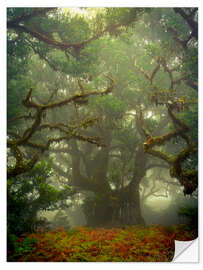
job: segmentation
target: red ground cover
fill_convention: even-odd
[[[8,261],[35,262],[167,262],[172,260],[174,255],[174,240],[187,241],[197,238],[197,232],[194,230],[189,230],[185,225],[173,226],[167,228],[157,225],[149,227],[130,226],[123,229],[119,228],[106,229],[102,228],[93,229],[86,227],[78,227],[67,232],[62,227],[52,232],[48,231],[40,231],[35,233],[24,235],[17,240],[16,249],[12,255],[8,250]]]

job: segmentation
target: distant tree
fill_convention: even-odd
[[[70,229],[69,219],[68,218],[66,212],[65,212],[61,210],[59,210],[55,215],[53,219],[51,220],[52,228],[55,229],[53,228],[58,229],[56,228],[62,227],[66,230]]]

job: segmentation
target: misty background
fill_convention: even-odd
[[[17,234],[42,228],[54,229],[61,226],[68,230],[77,226],[104,227],[108,228],[139,224],[144,225],[160,224],[166,226],[188,223],[197,226],[198,193],[197,182],[198,159],[197,154],[198,130],[198,54],[197,31],[197,8],[60,8],[56,9],[52,8],[8,8],[7,54],[7,131],[8,149],[7,153],[8,183],[7,207],[8,211],[8,231]]]

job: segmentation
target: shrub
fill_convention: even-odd
[[[188,221],[188,225],[192,228],[197,228],[198,226],[198,207],[196,206],[191,206],[187,205],[189,206],[184,206],[180,207],[178,211],[178,215],[181,216],[186,217]]]

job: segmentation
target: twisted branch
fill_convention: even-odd
[[[144,151],[165,161],[170,165],[170,173],[171,177],[175,177],[179,180],[180,184],[184,186],[184,194],[192,194],[196,189],[198,185],[198,172],[195,170],[183,170],[182,165],[183,161],[192,154],[198,151],[197,147],[191,142],[189,137],[186,133],[190,130],[189,126],[180,120],[173,114],[172,110],[169,105],[168,110],[169,115],[173,122],[174,126],[176,130],[162,136],[153,137],[149,131],[144,124],[144,119],[141,113],[137,116],[137,120],[140,125],[147,140],[143,143]],[[163,151],[154,150],[153,147],[156,146],[163,145],[163,144],[176,136],[180,136],[185,140],[187,144],[185,148],[176,155],[172,156],[162,152]]]
[[[35,102],[32,98],[32,93],[33,89],[31,88],[26,96],[22,101],[23,105],[28,108],[32,108],[36,110],[34,117],[34,121],[31,126],[25,130],[22,136],[12,131],[8,131],[8,134],[14,139],[8,139],[7,144],[8,148],[10,148],[13,154],[16,159],[16,163],[14,167],[8,168],[8,177],[14,177],[19,174],[23,173],[30,170],[32,168],[39,158],[39,153],[48,150],[51,144],[55,142],[59,142],[63,140],[69,140],[72,138],[82,141],[88,142],[94,144],[98,146],[105,146],[101,142],[99,137],[89,137],[79,134],[77,131],[78,128],[85,128],[93,124],[96,119],[86,119],[77,125],[73,125],[69,126],[63,123],[49,124],[41,124],[42,120],[42,115],[45,110],[51,109],[59,107],[64,106],[80,98],[87,98],[92,95],[105,95],[112,91],[115,83],[113,79],[109,76],[105,76],[111,81],[110,86],[106,90],[100,91],[92,91],[88,93],[78,94],[75,95],[62,101],[45,104],[39,104]],[[34,134],[46,128],[53,130],[58,130],[65,135],[57,138],[49,138],[45,144],[41,144],[34,142],[30,141]],[[22,152],[19,148],[19,146],[27,146],[33,148],[38,149],[39,152],[35,154],[29,162],[24,162]]]

